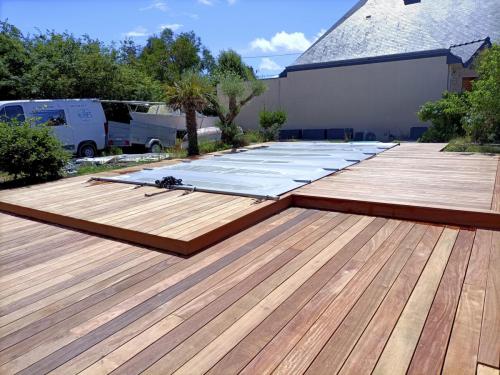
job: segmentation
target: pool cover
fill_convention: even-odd
[[[154,185],[156,181],[171,175],[177,179],[182,179],[182,185],[173,187],[189,190],[210,192],[271,199],[278,199],[280,195],[357,163],[395,146],[393,143],[366,142],[338,143],[317,142],[283,142],[272,143],[263,147],[251,149],[244,149],[237,152],[229,152],[194,161],[186,161],[175,165],[145,170],[104,179],[108,181],[141,185]]]

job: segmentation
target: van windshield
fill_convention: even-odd
[[[21,122],[25,121],[25,118],[22,106],[18,105],[9,105],[0,109],[0,121],[3,121],[10,122],[14,120]]]

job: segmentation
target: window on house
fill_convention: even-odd
[[[66,118],[64,110],[54,109],[56,110],[44,110],[33,112],[33,116],[35,119],[36,124],[41,124],[45,123],[49,126],[60,126],[66,124]]]
[[[414,3],[419,3],[422,1],[420,0],[404,0],[404,4],[407,5],[416,4]]]
[[[462,80],[462,91],[471,91],[472,89],[472,82],[477,78],[473,77],[463,77]]]
[[[15,120],[19,121],[21,122],[25,120],[25,118],[22,106],[17,105],[13,105],[11,106],[7,106],[3,107],[0,111],[0,120],[8,121]]]

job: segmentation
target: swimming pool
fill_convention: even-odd
[[[181,185],[172,188],[179,189],[246,196],[269,199],[277,199],[285,193],[376,155],[397,145],[393,143],[367,142],[335,143],[323,142],[279,142],[256,148],[241,149],[236,152],[227,152],[192,161],[184,161],[175,165],[144,170],[128,174],[102,179],[107,181],[140,185],[154,185],[156,181],[168,176],[183,180]]]

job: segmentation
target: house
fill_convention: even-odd
[[[329,135],[343,134],[343,129],[351,129],[356,139],[378,140],[417,138],[427,126],[418,120],[416,113],[421,105],[428,101],[439,99],[444,90],[459,92],[470,87],[471,81],[477,76],[472,67],[473,60],[481,50],[500,40],[500,1],[491,0],[361,0],[277,78],[265,80],[268,86],[267,92],[244,108],[238,119],[238,124],[245,128],[255,127],[258,123],[258,113],[262,108],[273,109],[282,108],[288,113],[288,121],[284,128],[290,130],[287,135],[319,139]]]

